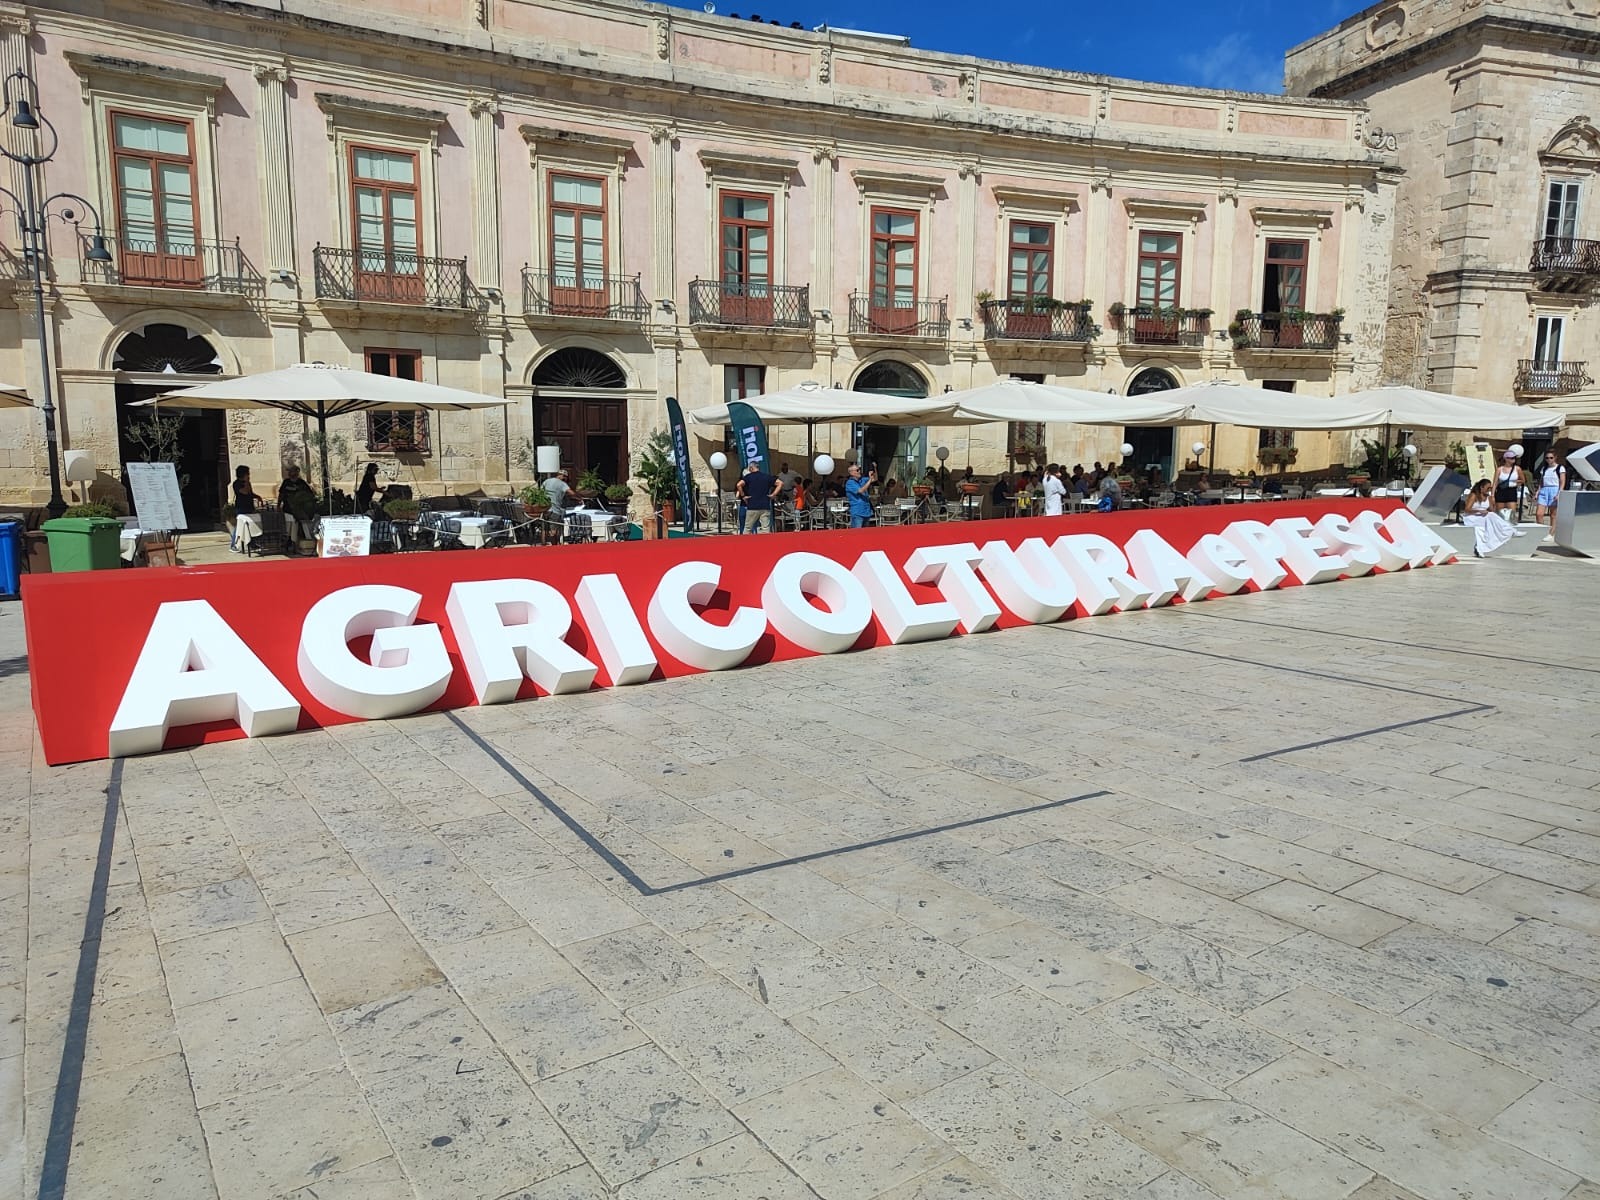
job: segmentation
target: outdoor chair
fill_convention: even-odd
[[[285,517],[281,512],[266,508],[259,508],[256,517],[262,532],[249,538],[245,548],[247,557],[265,553],[288,554],[291,545]]]
[[[881,526],[898,525],[902,524],[902,511],[897,504],[877,505],[876,514],[876,523]]]
[[[565,540],[569,543],[592,543],[595,539],[592,520],[588,514],[582,513],[575,513],[566,517]]]
[[[391,553],[397,552],[401,548],[394,521],[388,520],[374,520],[371,524],[369,547],[370,554]]]

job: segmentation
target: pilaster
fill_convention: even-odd
[[[652,299],[679,302],[675,292],[675,156],[678,144],[675,128],[669,124],[651,127],[651,182],[652,240],[651,249],[652,281]]]
[[[256,63],[252,70],[258,85],[256,124],[258,143],[258,166],[262,192],[262,235],[270,299],[293,299],[298,293],[295,275],[298,269],[294,223],[293,174],[290,147],[285,86],[290,75],[286,61]],[[279,273],[288,273],[288,278],[281,278]]]
[[[471,126],[473,221],[473,255],[470,264],[471,274],[480,287],[501,290],[500,194],[498,167],[499,104],[496,95],[474,95],[468,102]]]
[[[0,78],[8,78],[19,70],[32,77],[29,39],[33,31],[33,21],[25,11],[7,8],[0,10]],[[5,183],[15,195],[22,196],[24,189],[23,166],[8,160],[6,164]],[[7,147],[15,147],[17,138],[29,135],[16,133],[8,122],[4,122],[0,134]]]
[[[835,295],[836,252],[834,211],[837,164],[837,148],[834,143],[818,143],[812,150],[814,170],[811,182],[813,201],[813,233],[812,308],[833,311],[841,299]]]
[[[975,310],[975,279],[977,191],[982,177],[981,163],[975,158],[959,162],[956,213],[956,258],[954,312],[972,318],[958,331],[969,341],[976,339],[980,316]]]

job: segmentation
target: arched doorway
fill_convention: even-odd
[[[153,407],[130,407],[135,403],[223,373],[223,364],[209,339],[175,323],[151,323],[124,336],[113,351],[112,366],[116,372],[115,393],[121,462],[173,461],[190,529],[211,529],[222,523],[222,508],[228,494],[229,463],[225,414],[216,409],[159,411]]]
[[[876,465],[881,482],[895,477],[908,485],[921,478],[926,464],[927,439],[925,426],[908,427],[868,424],[863,423],[859,432],[860,462],[869,467]],[[868,364],[857,374],[852,390],[919,399],[927,398],[928,382],[917,369],[902,361],[887,359]]]
[[[541,360],[534,369],[531,381],[535,390],[532,405],[533,442],[536,446],[554,444],[560,448],[562,464],[577,476],[593,468],[608,484],[625,482],[630,474],[627,402],[626,395],[606,396],[605,392],[620,392],[628,386],[625,372],[614,360],[597,350],[577,346],[558,349]]]
[[[1128,426],[1123,429],[1123,440],[1134,448],[1127,465],[1141,481],[1152,484],[1156,482],[1155,474],[1159,469],[1161,481],[1169,481],[1173,478],[1175,430],[1169,427]],[[1138,372],[1130,382],[1127,393],[1130,397],[1177,388],[1178,382],[1170,372],[1161,368],[1148,368]]]

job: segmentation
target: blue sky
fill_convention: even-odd
[[[761,15],[764,20],[798,21],[808,28],[821,24],[909,35],[914,47],[1047,67],[1153,81],[1252,91],[1281,92],[1283,54],[1289,47],[1331,27],[1363,6],[1358,0],[1150,0],[1096,4],[1051,0],[1038,5],[988,3],[983,0],[715,0],[717,14]],[[701,9],[704,1],[668,0],[682,7]]]

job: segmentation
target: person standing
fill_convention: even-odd
[[[381,503],[381,499],[386,489],[378,483],[378,464],[374,462],[367,465],[362,479],[357,487],[355,511],[359,515],[367,514],[376,504]]]
[[[772,509],[774,500],[782,490],[782,481],[764,471],[756,459],[747,464],[746,473],[741,477],[737,490],[743,502],[741,533],[760,533],[764,524],[766,532],[773,532]]]
[[[875,469],[863,476],[859,464],[851,464],[848,469],[848,479],[845,486],[846,494],[849,504],[850,528],[862,528],[872,519],[873,511],[870,492],[877,478]]]
[[[777,477],[781,484],[783,497],[791,497],[795,487],[801,480],[799,473],[793,470],[788,462],[783,462]]]
[[[1497,470],[1494,482],[1493,500],[1499,516],[1504,520],[1512,521],[1524,486],[1525,478],[1522,469],[1517,462],[1517,455],[1508,449],[1503,456],[1501,467]]]
[[[550,499],[551,510],[556,514],[558,520],[567,506],[567,501],[570,490],[568,479],[568,470],[560,467],[552,477],[545,480],[542,486]]]
[[[235,517],[233,530],[230,535],[230,551],[243,552],[244,547],[239,535],[240,517],[253,514],[257,511],[257,497],[253,489],[248,466],[241,465],[236,468],[235,478],[231,485],[234,498]]]
[[[1060,476],[1061,470],[1060,465],[1052,463],[1047,466],[1041,489],[1043,494],[1043,516],[1062,516],[1066,488]]]
[[[1560,491],[1565,488],[1567,475],[1565,466],[1561,464],[1555,452],[1551,450],[1546,452],[1541,472],[1540,486],[1536,496],[1536,521],[1549,524],[1550,531],[1544,538],[1549,541],[1554,538],[1556,508]]]

